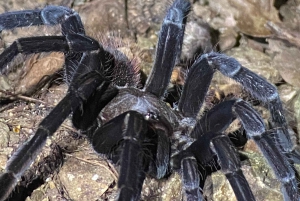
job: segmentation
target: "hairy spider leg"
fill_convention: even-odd
[[[190,136],[195,139],[199,139],[200,138],[208,132],[218,133],[222,133],[226,130],[236,117],[234,116],[232,112],[232,108],[237,100],[229,100],[220,103],[216,105],[206,113],[202,116],[200,120],[198,120],[193,131],[194,132],[191,132]],[[204,161],[208,161],[207,159],[203,159]]]
[[[190,200],[205,201],[205,199],[199,187],[200,185],[200,178],[198,170],[198,164],[196,158],[191,154],[187,155],[181,159],[181,173],[182,181],[183,185],[182,185],[184,193],[185,199],[186,200]]]
[[[213,155],[208,147],[210,139],[202,139],[200,140],[208,140],[204,141],[197,140],[185,149],[179,151],[171,156],[171,160],[170,162],[171,166],[174,170],[179,171],[182,179],[182,183],[183,193],[185,200],[192,200],[205,201],[202,191],[204,191],[200,187],[200,181],[204,181],[206,177],[202,174],[200,180],[200,174],[201,174],[199,166],[199,161],[195,154],[191,151],[197,142],[197,144],[201,143],[201,156],[207,156],[210,163],[213,159]]]
[[[219,70],[223,74],[228,77],[233,79],[238,82],[257,99],[267,105],[270,111],[275,128],[279,128],[274,139],[283,152],[296,163],[300,163],[300,155],[294,147],[288,132],[288,127],[283,112],[283,108],[276,87],[263,78],[244,67],[240,65],[236,59],[220,53],[212,52],[203,55],[198,58],[192,66],[188,74],[179,103],[179,110],[187,117],[195,117],[198,113],[201,107],[207,92],[208,87],[215,69]],[[198,83],[201,78],[201,84]]]
[[[77,33],[85,34],[82,22],[77,12],[75,12],[71,9],[67,7],[61,6],[54,6],[50,5],[45,7],[42,9],[17,11],[7,12],[0,15],[0,32],[4,30],[11,29],[19,27],[23,27],[43,25],[55,25],[65,23],[63,31],[64,35],[67,33],[71,33],[70,31]]]
[[[145,175],[143,165],[143,148],[142,144],[146,134],[147,134],[147,123],[143,116],[137,112],[133,111],[130,111],[125,113],[123,121],[123,127],[122,131],[123,139],[122,145],[123,149],[120,158],[121,158],[120,165],[120,173],[118,181],[119,194],[118,201],[125,200],[138,200],[141,191],[142,185]]]
[[[194,118],[196,118],[200,110],[206,95],[214,73],[214,71],[209,65],[207,61],[203,59],[197,59],[190,68],[189,71],[187,78],[184,84],[183,89],[181,96],[179,100],[178,109],[185,117]]]
[[[187,150],[193,153],[199,163],[209,164],[213,157],[212,153],[215,152],[222,170],[230,182],[238,200],[246,200],[245,198],[250,198],[250,188],[244,179],[239,181],[237,180],[244,177],[240,175],[235,177],[235,170],[237,171],[241,166],[230,160],[235,160],[233,155],[227,159],[222,159],[221,152],[230,148],[223,148],[219,150],[219,146],[225,146],[213,142],[214,136],[208,135],[208,133],[214,133],[212,134],[222,133],[236,117],[238,117],[246,131],[248,139],[254,140],[274,172],[276,177],[281,183],[282,187],[281,189],[285,200],[289,200],[294,201],[299,200],[299,196],[295,172],[286,157],[281,151],[280,147],[272,140],[271,132],[266,130],[263,120],[259,115],[247,102],[240,100],[232,100],[228,101],[225,101],[217,105],[207,112],[196,124],[190,136],[197,139],[195,143],[200,143],[196,147],[192,144]],[[214,146],[213,151],[209,149],[209,142],[212,142]],[[229,160],[232,168],[225,163]],[[229,167],[230,167],[232,171],[227,172]],[[231,142],[227,146],[232,147]],[[231,154],[226,152],[226,156]],[[201,150],[201,153],[197,153]],[[237,183],[241,183],[238,186]]]
[[[143,142],[148,131],[147,124],[142,115],[134,111],[129,111],[122,114],[108,122],[101,127],[97,129],[91,140],[93,148],[96,152],[107,156],[116,164],[120,164],[120,170],[118,182],[118,188],[119,194],[117,200],[138,200],[141,192],[142,184],[145,178],[145,172],[143,152]]]
[[[284,132],[277,132],[278,135],[274,138],[277,144],[288,157],[292,157],[293,161],[299,163],[300,161],[300,156],[297,152],[292,143],[290,136],[288,132],[288,128],[287,123],[285,118],[281,101],[278,93],[276,87],[261,77],[244,67],[239,64],[238,61],[231,57],[229,57],[223,54],[215,53],[211,53],[202,56],[206,57],[208,61],[212,67],[217,69],[223,74],[233,79],[238,82],[256,98],[261,101],[267,105],[270,111],[275,128],[283,128],[280,130]]]
[[[117,95],[119,90],[111,85],[111,83],[107,77],[109,77],[104,71],[103,66],[109,65],[114,66],[110,63],[113,61],[113,56],[109,54],[107,51],[97,52],[84,53],[83,56],[88,58],[88,62],[84,68],[77,68],[76,72],[73,76],[72,83],[77,83],[77,81],[81,79],[81,75],[90,72],[96,69],[90,68],[96,65],[97,67],[97,71],[102,74],[106,78],[107,78],[107,82],[103,82],[103,84],[97,88],[91,96],[85,101],[83,105],[73,112],[72,118],[72,122],[74,126],[88,136],[92,134],[98,125],[97,118],[100,112],[103,108],[106,105]]]
[[[241,164],[239,156],[234,146],[228,136],[216,133],[211,134],[207,132],[207,135],[215,135],[211,140],[213,150],[217,156],[218,160],[221,170],[228,180],[233,190],[238,201],[255,201],[255,198],[245,177],[241,169]]]
[[[240,162],[233,145],[227,136],[221,134],[237,116],[238,117],[247,133],[247,137],[254,140],[274,172],[277,178],[281,183],[281,189],[285,200],[289,200],[294,201],[299,200],[299,196],[296,177],[294,171],[286,157],[281,151],[280,147],[272,140],[272,133],[266,130],[262,119],[256,111],[247,103],[241,100],[225,101],[217,105],[207,112],[196,124],[190,136],[197,140],[184,150],[172,158],[172,162],[175,163],[174,168],[176,169],[181,168],[183,173],[183,182],[194,188],[194,193],[190,193],[190,189],[186,189],[186,196],[196,198],[198,195],[196,189],[198,182],[199,173],[195,172],[195,169],[189,168],[189,171],[185,171],[183,162],[193,164],[195,160],[203,166],[207,165],[213,160],[213,156],[217,155],[219,165],[229,181],[233,189],[238,200],[255,200],[248,183],[240,169]],[[210,141],[214,147],[210,148]],[[182,165],[178,165],[179,161],[181,161]],[[199,197],[199,200],[204,199]]]
[[[199,188],[200,182],[200,175],[201,169],[205,170],[205,167],[213,165],[215,160],[216,155],[221,169],[229,181],[238,201],[253,201],[255,198],[240,168],[241,168],[239,157],[233,145],[228,136],[222,134],[235,118],[235,116],[232,112],[232,108],[237,100],[231,100],[229,101],[225,101],[215,106],[204,115],[196,124],[190,135],[193,138],[197,140],[176,155],[172,156],[172,161],[175,169],[181,169],[183,182],[189,187],[184,187],[186,197],[192,200],[205,200]],[[206,176],[204,173],[201,177],[202,182],[205,181]],[[190,165],[187,172],[186,168],[186,164]]]
[[[69,116],[71,112],[75,110],[84,103],[95,90],[98,86],[107,86],[102,83],[106,81],[104,77],[96,70],[83,74],[77,83],[72,83],[66,95],[59,103],[39,125],[37,130],[34,136],[28,141],[21,146],[12,156],[9,160],[5,169],[5,171],[0,177],[0,201],[4,200],[10,194],[17,182],[23,174],[29,167],[45,144],[47,138],[53,135],[53,134],[67,117]],[[78,68],[84,67],[88,62],[89,57],[84,57],[80,63]],[[94,70],[98,68],[98,64],[95,64]],[[104,51],[103,49],[98,51]]]
[[[158,129],[155,130],[157,137],[155,143],[157,144],[157,148],[153,151],[152,152],[156,153],[154,159],[155,159],[150,165],[148,173],[153,177],[159,179],[165,177],[168,172],[171,150],[169,137],[166,130],[156,128]]]
[[[159,130],[153,130],[149,122],[145,120],[143,115],[135,111],[128,111],[114,118],[96,130],[90,140],[95,151],[106,156],[113,161],[114,164],[120,164],[120,174],[118,184],[119,193],[118,198],[119,201],[124,200],[124,201],[131,200],[139,200],[146,171],[156,176],[158,171],[159,163],[164,163],[165,157],[169,157],[169,151],[166,153],[160,149],[157,143],[163,141],[165,145],[162,149],[166,150],[170,150],[168,137],[163,138],[161,135],[166,136],[166,134]],[[162,156],[161,159],[157,157]]]
[[[98,117],[100,112],[106,104],[107,105],[118,93],[118,89],[114,87],[112,87],[110,82],[103,82],[103,84],[99,86],[89,98],[85,101],[83,105],[73,112],[72,118],[72,122],[75,128],[79,129],[83,132],[88,136],[89,136],[95,131],[95,127],[99,126],[98,125],[97,118]]]
[[[159,97],[163,96],[169,83],[171,76],[171,74],[177,58],[180,57],[180,53],[182,44],[187,16],[190,10],[190,3],[185,0],[176,0],[168,10],[163,22],[159,35],[159,40],[158,40],[154,65],[145,85],[144,90],[153,94]]]
[[[300,195],[298,191],[297,181],[294,169],[292,167],[286,157],[281,151],[277,145],[273,141],[271,136],[275,133],[271,131],[266,131],[265,126],[262,119],[259,115],[247,102],[243,101],[237,101],[234,106],[233,110],[237,115],[246,131],[248,138],[253,139],[265,157],[268,163],[271,167],[274,172],[276,177],[281,183],[281,190],[283,194],[284,200],[289,201],[300,201]]]
[[[16,28],[19,27],[23,27],[43,25],[47,25],[51,26],[61,24],[61,29],[63,37],[69,34],[78,34],[84,36],[85,32],[81,19],[78,13],[67,7],[61,6],[54,6],[50,5],[42,9],[17,11],[9,12],[0,15],[0,32],[3,30]],[[70,49],[67,53],[65,51],[65,74],[66,78],[70,83],[74,72],[74,67],[76,67],[81,59],[82,54],[75,50]],[[0,55],[0,64],[5,60],[4,54],[2,58]],[[0,65],[1,72],[3,71],[4,65]],[[41,39],[40,44],[42,43],[42,37]],[[21,50],[17,50],[20,52],[22,52]],[[52,46],[50,43],[48,45]],[[12,50],[17,51],[16,49]]]
[[[27,54],[45,52],[50,52],[54,51],[67,53],[68,52],[79,52],[79,53],[87,51],[91,51],[99,49],[100,47],[99,43],[95,40],[89,37],[83,35],[73,34],[69,34],[66,36],[43,36],[39,37],[21,38],[13,42],[13,44],[11,45],[2,52],[0,56],[0,67],[3,71],[4,66],[9,62],[19,53]]]

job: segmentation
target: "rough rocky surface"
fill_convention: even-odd
[[[200,1],[192,1],[192,12],[189,16],[180,64],[173,73],[172,84],[184,83],[185,66],[189,66],[200,52],[221,51],[236,58],[244,66],[264,77],[278,87],[290,128],[294,133],[294,142],[299,145],[300,107],[299,83],[300,71],[299,47],[300,0],[279,1],[265,0],[259,2],[251,0],[242,1],[222,0]],[[43,151],[25,174],[10,200],[52,201],[61,200],[113,200],[116,196],[118,172],[116,167],[104,158],[95,154],[86,140],[72,126],[70,119],[67,119],[53,137],[49,139]],[[34,133],[39,123],[59,101],[68,89],[62,78],[63,55],[58,53],[45,53],[26,56],[18,56],[10,65],[9,71],[0,76],[0,169],[4,169],[10,155]],[[117,0],[10,0],[0,2],[0,13],[15,10],[41,8],[48,4],[69,6],[79,12],[88,34],[104,42],[107,36],[121,38],[123,42],[117,42],[120,50],[130,57],[137,59],[144,74],[149,74],[154,56],[160,23],[169,4],[169,0],[159,1],[149,0],[145,1],[129,0],[125,1]],[[242,169],[258,201],[276,201],[282,200],[280,185],[254,143],[250,140],[246,145],[238,148],[241,154],[247,158],[242,163]],[[149,178],[145,181],[142,194],[142,200],[182,200],[181,181],[179,174],[175,173],[169,177],[159,181]],[[204,193],[207,199],[215,201],[234,200],[235,196],[227,180],[221,172],[217,171],[209,176],[204,186]],[[5,50],[16,38],[43,35],[59,35],[61,30],[57,27],[30,27],[1,32],[0,51]],[[231,95],[241,98],[248,96],[238,84],[217,73],[214,79],[209,94],[221,99]],[[260,106],[255,106],[267,123],[269,116],[267,110]]]

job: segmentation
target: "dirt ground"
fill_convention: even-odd
[[[270,82],[276,85],[285,109],[285,113],[295,145],[299,145],[300,112],[300,98],[299,94],[300,82],[300,0],[264,0],[260,1],[248,0],[241,1],[235,0],[196,0],[191,2],[192,6],[187,25],[181,57],[172,75],[170,87],[183,84],[186,71],[198,55],[205,52],[218,51],[234,57],[244,66],[264,77]],[[8,200],[46,201],[67,200],[112,200],[116,197],[118,172],[117,168],[107,160],[94,152],[85,138],[72,125],[70,116],[51,139],[47,140],[45,148],[25,174]],[[34,134],[39,123],[64,96],[68,87],[63,78],[63,69],[64,57],[62,53],[51,52],[26,56],[18,55],[0,75],[0,169],[4,170],[7,161],[18,147]],[[11,11],[29,9],[40,9],[48,5],[59,5],[71,7],[80,14],[87,34],[99,40],[103,45],[114,45],[131,59],[135,59],[144,74],[148,76],[154,59],[157,36],[165,11],[170,4],[169,0],[156,1],[152,0],[143,1],[135,0],[10,0],[0,2],[0,13]],[[254,143],[250,139],[246,144],[237,148],[243,157],[242,170],[255,196],[258,201],[276,201],[283,200],[280,190],[280,184],[274,176],[270,168]],[[182,200],[181,179],[179,173],[173,173],[167,178],[158,181],[150,178],[145,180],[141,200]],[[212,82],[209,93],[216,99],[232,96],[250,101],[267,123],[269,119],[269,112],[246,93],[240,85],[217,73]],[[209,201],[234,201],[235,197],[229,184],[222,172],[218,171],[210,174],[202,190]],[[45,35],[60,35],[60,27],[31,27],[1,31],[0,51],[4,51],[16,38]],[[241,131],[240,124],[235,122],[237,126],[232,125],[231,129]],[[208,102],[207,107],[211,107]]]

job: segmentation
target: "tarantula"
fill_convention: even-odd
[[[189,70],[178,105],[172,108],[163,101],[172,70],[181,51],[187,17],[190,10],[190,3],[185,0],[175,0],[166,13],[159,35],[155,61],[151,73],[142,89],[137,88],[132,67],[128,59],[118,51],[105,48],[94,39],[85,35],[84,27],[78,14],[69,8],[58,6],[48,6],[40,10],[28,10],[4,13],[0,15],[0,30],[37,25],[61,25],[62,36],[49,36],[22,38],[18,39],[0,55],[0,68],[2,69],[19,53],[26,54],[55,51],[65,52],[65,76],[69,84],[68,93],[40,124],[34,136],[19,148],[8,161],[5,171],[0,177],[0,200],[7,198],[20,178],[44,146],[47,138],[51,136],[68,116],[73,113],[72,120],[75,127],[87,136],[94,150],[103,155],[121,167],[118,182],[118,200],[139,200],[143,183],[146,175],[159,179],[165,177],[172,171],[180,171],[183,184],[183,193],[186,200],[205,200],[201,191],[199,169],[208,165],[217,158],[217,162],[229,181],[239,201],[256,200],[242,172],[239,158],[233,145],[224,131],[234,119],[239,118],[249,138],[255,141],[281,183],[284,199],[296,201],[300,199],[294,170],[289,163],[289,159],[299,163],[299,156],[293,149],[280,99],[275,87],[264,79],[239,64],[235,59],[220,53],[212,52],[199,56]],[[256,98],[267,105],[272,117],[273,131],[267,130],[260,115],[246,102],[240,99],[224,101],[211,109],[202,118],[196,119],[204,100],[214,73],[217,70],[238,82]],[[116,83],[111,79],[117,75]]]

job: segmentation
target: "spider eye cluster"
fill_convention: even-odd
[[[148,112],[145,116],[145,120],[149,121],[150,120],[158,121],[159,119],[159,115],[155,114],[157,113],[152,112]]]

